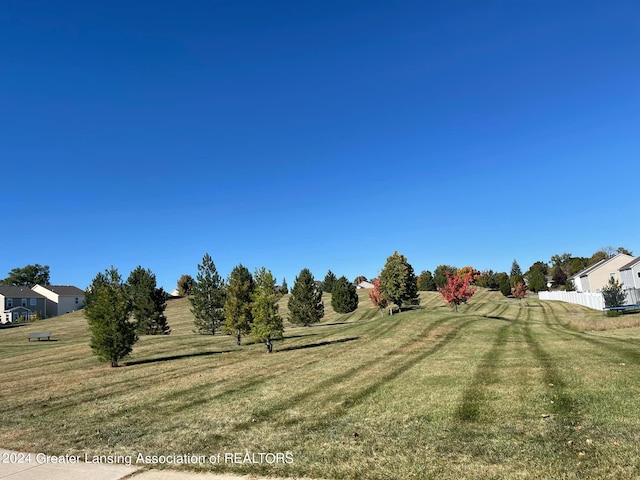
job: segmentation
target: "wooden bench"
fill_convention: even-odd
[[[28,337],[28,341],[31,341],[31,339],[38,339],[38,342],[39,341],[46,338],[47,341],[49,341],[51,336],[51,332],[31,332]]]

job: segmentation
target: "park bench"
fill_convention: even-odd
[[[31,339],[38,339],[38,342],[39,341],[46,338],[47,341],[49,341],[51,336],[51,332],[31,332],[28,337],[28,341],[31,341]]]

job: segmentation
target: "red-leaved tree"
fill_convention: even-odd
[[[522,282],[518,282],[515,287],[515,288],[511,290],[515,298],[517,298],[521,300],[526,296],[527,292],[527,287]]]
[[[448,305],[454,305],[457,313],[459,304],[467,302],[469,298],[471,298],[475,292],[475,289],[470,289],[470,274],[462,278],[457,275],[452,275],[447,272],[447,282],[441,289],[439,286],[438,290],[441,294]]]
[[[369,297],[372,302],[375,306],[381,310],[385,308],[389,303],[387,299],[383,297],[382,293],[379,288],[380,284],[380,279],[378,278],[373,282],[374,288],[368,292]]]

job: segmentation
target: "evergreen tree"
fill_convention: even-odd
[[[136,329],[138,334],[156,335],[160,334],[164,335],[168,335],[171,331],[165,314],[167,294],[162,288],[158,288],[156,284],[156,277],[150,270],[146,270],[139,266],[132,271],[127,281],[127,286],[133,306],[133,313],[136,323]]]
[[[272,353],[273,348],[272,340],[282,338],[284,331],[283,323],[282,319],[278,313],[278,296],[275,289],[275,280],[270,271],[265,270],[262,266],[260,269],[255,271],[255,288],[252,297],[252,305],[251,310],[253,318],[250,331],[250,335],[253,340],[259,342],[264,342],[268,353]]]
[[[497,273],[495,277],[499,287],[500,292],[506,297],[509,297],[511,294],[511,287],[509,277],[505,272]]]
[[[194,315],[194,321],[199,333],[214,335],[217,330],[219,330],[224,320],[224,306],[225,296],[223,282],[210,255],[207,252],[203,257],[202,263],[198,265],[198,273],[193,288],[192,295],[189,299],[192,305],[191,311]]]
[[[323,291],[326,293],[331,293],[335,282],[337,279],[334,273],[330,270],[329,270],[326,275],[323,282]]]
[[[515,258],[512,264],[511,271],[509,281],[510,281],[510,285],[512,289],[519,283],[524,283],[523,275],[520,267]]]
[[[252,319],[252,308],[251,304],[254,287],[254,281],[252,276],[248,269],[240,264],[232,270],[227,282],[226,299],[224,308],[225,312],[225,324],[224,329],[226,333],[235,334],[237,345],[241,345],[241,336],[249,333],[251,328]]]
[[[624,305],[626,298],[626,293],[623,289],[623,284],[621,283],[613,277],[610,277],[608,284],[602,288],[602,294],[604,298],[605,307],[610,308],[614,307],[618,307]]]
[[[357,309],[359,299],[356,290],[356,288],[346,277],[342,276],[333,283],[331,304],[334,310],[338,313],[349,313]]]
[[[91,337],[90,344],[91,348],[101,361],[109,361],[112,367],[117,367],[119,361],[129,355],[138,338],[136,334],[136,326],[130,319],[133,308],[130,295],[117,270],[113,267],[103,273],[98,273],[87,290],[85,296],[84,314],[87,319]]]
[[[412,267],[408,262],[405,256],[400,254],[396,251],[392,256],[388,257],[380,276],[380,290],[383,296],[393,303],[397,305],[400,311],[403,303],[407,302],[413,305],[419,304],[417,281]]]
[[[296,278],[294,284],[288,303],[290,314],[289,322],[306,326],[317,322],[324,316],[324,306],[322,300],[322,291],[318,289],[315,283],[314,277],[308,269],[304,268]]]
[[[433,275],[430,271],[427,270],[422,272],[418,278],[418,291],[436,291],[437,289]]]
[[[289,293],[288,286],[285,278],[283,278],[282,284],[280,288],[280,293],[281,295],[285,295]]]
[[[195,280],[189,275],[184,274],[180,277],[177,283],[178,292],[180,296],[187,296],[191,295],[192,290]]]
[[[533,292],[538,292],[547,289],[547,282],[546,277],[548,270],[548,266],[545,262],[538,261],[532,264],[527,273],[527,279],[528,289]]]

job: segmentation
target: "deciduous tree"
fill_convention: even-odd
[[[91,337],[90,344],[91,348],[101,361],[109,361],[112,367],[117,367],[120,360],[129,355],[138,338],[136,334],[136,326],[134,322],[130,321],[133,309],[131,297],[117,270],[112,267],[103,273],[98,273],[85,293],[85,299],[84,314],[87,319]]]
[[[291,293],[288,304],[290,315],[289,322],[306,326],[319,322],[324,315],[324,305],[322,301],[322,291],[317,287],[313,276],[309,269],[304,268],[296,278]]]
[[[342,276],[334,282],[332,292],[331,304],[334,310],[338,313],[349,313],[357,309],[359,300],[355,287],[346,277]]]
[[[380,290],[384,298],[397,305],[400,311],[404,302],[414,305],[419,304],[417,281],[412,266],[408,263],[407,258],[396,251],[392,256],[388,257],[385,265],[380,275]]]
[[[251,324],[250,336],[255,341],[264,343],[269,354],[273,349],[273,340],[281,338],[284,332],[283,322],[278,312],[278,296],[275,289],[275,280],[270,271],[265,270],[262,266],[260,269],[255,271],[254,277],[255,281],[255,287],[252,295],[253,299],[251,308],[253,320]]]
[[[184,274],[179,279],[177,283],[178,292],[180,296],[187,296],[191,295],[192,289],[195,282],[192,276]]]
[[[380,290],[380,279],[378,278],[374,280],[373,285],[374,285],[373,289],[368,292],[369,297],[374,306],[381,310],[381,311],[387,307],[389,302],[382,294]]]
[[[1,281],[0,284],[11,286],[25,286],[30,288],[37,284],[44,286],[50,284],[50,269],[48,265],[43,266],[39,264],[35,264],[31,265],[27,265],[23,268],[18,267],[11,270],[6,278]]]
[[[527,288],[524,282],[518,282],[512,291],[513,296],[518,299],[521,300],[526,296],[527,292]]]
[[[439,291],[448,305],[454,305],[457,313],[459,303],[466,303],[472,297],[476,290],[470,288],[470,274],[463,277],[447,273],[447,282],[442,288],[438,288]]]
[[[254,289],[254,280],[249,270],[240,263],[231,272],[227,280],[226,297],[224,307],[225,320],[224,331],[229,334],[235,334],[237,345],[241,345],[241,339],[242,335],[246,335],[250,332],[252,320],[252,297]]]
[[[457,270],[456,266],[446,265],[438,265],[434,272],[434,281],[437,287],[443,288],[447,281],[447,274],[453,275],[456,274]]]
[[[427,270],[426,271],[422,271],[418,278],[418,291],[436,291],[437,289],[432,273]]]
[[[194,322],[199,333],[214,335],[216,331],[220,329],[224,319],[224,308],[225,294],[223,288],[223,282],[210,255],[207,253],[203,256],[202,263],[198,265],[198,273],[192,291],[192,295],[189,297],[192,307],[191,311],[194,316]]]

